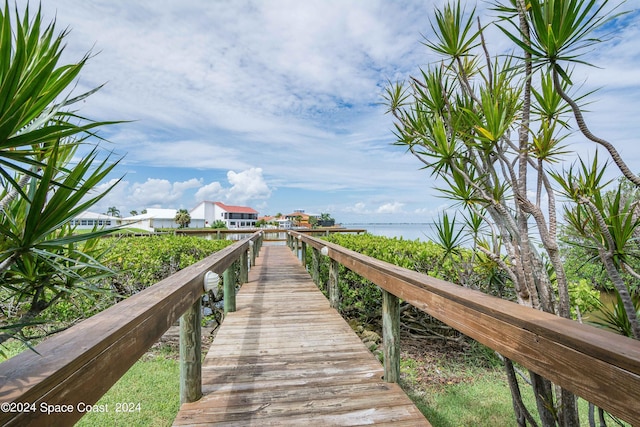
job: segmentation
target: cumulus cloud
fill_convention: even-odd
[[[202,180],[193,178],[187,181],[179,182],[171,182],[165,179],[157,179],[149,178],[143,183],[135,183],[131,185],[130,194],[128,198],[129,202],[135,206],[154,207],[159,207],[168,206],[179,201],[187,190],[196,188],[202,185]]]
[[[244,203],[249,200],[262,199],[270,198],[271,190],[265,181],[263,177],[261,168],[252,168],[239,173],[232,171],[228,172],[227,177],[229,182],[232,186],[227,193],[227,200],[234,203]]]
[[[267,183],[278,186],[281,205],[272,209],[286,210],[312,192],[315,203],[331,203],[356,216],[362,214],[395,220],[404,213],[412,221],[422,206],[437,205],[432,196],[434,182],[401,147],[393,147],[392,116],[385,115],[380,96],[387,81],[405,80],[436,59],[420,43],[422,37],[432,37],[428,18],[433,15],[433,2],[371,0],[364,2],[334,0],[303,2],[293,0],[214,2],[202,0],[148,0],[132,2],[105,0],[57,0],[41,2],[45,19],[56,19],[59,29],[70,28],[63,60],[77,61],[90,49],[101,52],[87,63],[78,82],[77,94],[107,82],[106,86],[82,104],[82,115],[100,120],[132,120],[105,131],[116,152],[128,153],[122,164],[139,175],[138,182],[124,181],[103,202],[138,209],[148,206],[187,207],[200,200],[217,200],[238,204],[267,200],[273,191]],[[624,16],[625,23],[605,49],[596,49],[585,59],[604,69],[577,66],[573,80],[586,83],[580,94],[604,85],[586,116],[593,132],[615,142],[632,169],[639,170],[640,156],[635,144],[639,121],[635,120],[640,90],[637,77],[639,67],[638,12]],[[508,39],[495,29],[489,29],[488,40],[494,52],[506,51]],[[184,169],[194,170],[191,176],[216,176],[200,180],[199,187],[184,178]],[[629,0],[626,7],[637,10],[640,0]],[[583,144],[585,154],[594,152],[594,144]],[[483,17],[488,6],[480,4],[477,9]]]
[[[180,181],[172,182],[166,179],[150,178],[143,182],[131,182],[127,180],[123,180],[113,187],[109,193],[94,206],[89,210],[103,212],[110,206],[115,206],[120,210],[122,215],[128,215],[130,210],[139,210],[150,207],[167,208],[183,207],[181,202],[183,197],[191,190],[202,186],[202,180],[194,178],[184,181]],[[101,193],[116,184],[117,179],[111,179],[95,187],[93,194]]]
[[[197,201],[210,200],[223,200],[226,202],[234,204],[245,204],[252,200],[268,199],[271,196],[272,190],[266,182],[261,168],[251,168],[241,172],[227,171],[227,179],[231,186],[226,188],[219,182],[213,182],[202,187],[197,191],[195,196]]]
[[[393,214],[403,213],[403,209],[404,203],[396,202],[391,202],[393,203],[388,203],[384,204],[377,208],[376,213]]]
[[[208,200],[214,201],[223,197],[225,191],[221,184],[217,181],[206,185],[199,188],[195,195],[195,197],[198,202]]]

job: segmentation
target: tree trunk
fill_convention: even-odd
[[[527,421],[528,419],[531,425],[537,427],[537,425],[524,405],[521,394],[514,367],[510,359],[504,358],[504,364],[509,387],[511,392],[512,400],[516,421],[518,427],[526,427]]]
[[[541,419],[542,426],[547,427],[554,427],[558,424],[552,408],[554,408],[554,401],[551,382],[542,377],[534,372],[530,371],[530,375],[532,386],[536,400],[536,404],[539,415]]]

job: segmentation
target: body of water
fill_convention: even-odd
[[[434,223],[345,223],[341,225],[346,228],[362,229],[366,229],[368,233],[379,236],[402,238],[406,240],[414,240],[418,239],[422,241],[434,240],[434,238],[436,231]]]

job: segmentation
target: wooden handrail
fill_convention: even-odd
[[[503,355],[634,425],[640,424],[640,342],[617,334],[517,304],[366,256],[338,245],[291,231],[292,241],[300,241],[318,251],[326,247],[327,256],[394,295]]]
[[[204,276],[210,270],[220,275],[250,250],[250,240],[259,243],[261,236],[259,231],[250,237],[225,248],[74,326],[52,337],[35,347],[36,352],[28,350],[0,364],[0,403],[20,403],[20,411],[0,410],[0,425],[71,425],[84,415],[85,411],[99,399],[188,309],[192,308],[204,293]]]

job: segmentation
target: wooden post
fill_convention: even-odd
[[[254,244],[250,244],[250,266],[253,267],[255,266],[256,257],[256,253],[257,253],[259,249],[259,245],[258,243],[259,239],[256,239],[258,240],[251,242]]]
[[[224,271],[223,276],[223,284],[224,306],[224,313],[232,312],[236,311],[235,292],[235,284],[236,280],[235,275],[235,267],[236,265],[235,262]]]
[[[302,242],[301,245],[301,262],[302,266],[306,269],[306,248],[307,246],[306,242]]]
[[[248,272],[249,268],[248,263],[249,263],[248,258],[249,254],[247,250],[240,255],[240,283],[243,284],[247,282],[248,282]]]
[[[312,267],[311,271],[312,279],[317,286],[319,283],[319,274],[320,256],[320,252],[317,248],[313,247],[312,250]]]
[[[199,297],[196,302],[184,313],[180,319],[180,341],[179,345],[180,359],[180,404],[199,400],[202,396],[201,361],[201,300]]]
[[[400,307],[399,298],[388,292],[382,289],[383,299],[382,309],[383,329],[384,371],[384,380],[388,382],[398,383],[400,376]]]
[[[329,292],[330,307],[337,309],[339,308],[339,301],[340,299],[338,283],[339,263],[333,259],[330,260],[329,277]]]

